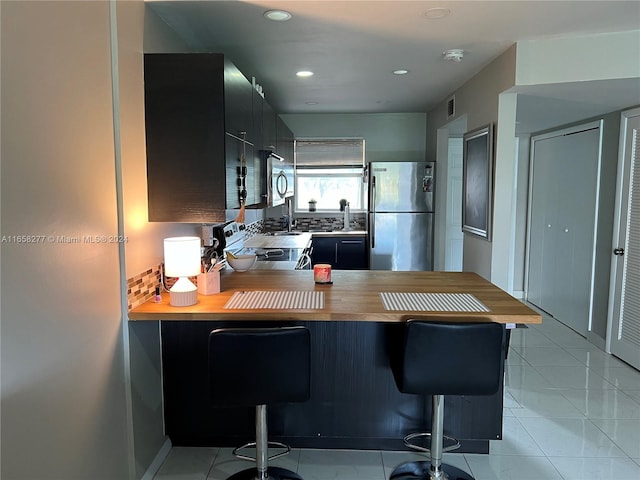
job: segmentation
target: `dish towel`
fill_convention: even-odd
[[[434,293],[411,293],[381,292],[380,297],[386,310],[405,311],[443,311],[450,312],[454,311],[459,312],[489,312],[490,310],[474,296],[470,294]]]
[[[313,309],[324,309],[324,292],[308,291],[240,291],[234,293],[224,306],[223,309],[302,309],[306,310]]]

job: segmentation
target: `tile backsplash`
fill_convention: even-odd
[[[154,297],[156,287],[161,286],[161,265],[157,265],[139,274],[127,279],[127,289],[128,311],[144,303]]]
[[[310,217],[296,216],[294,230],[311,231],[337,231],[342,229],[344,225],[344,221],[342,216],[336,217]],[[264,231],[276,231],[284,229],[283,219],[281,218],[268,218],[264,220]],[[351,228],[355,230],[365,230],[365,214],[359,214],[355,213],[351,214],[350,223]]]

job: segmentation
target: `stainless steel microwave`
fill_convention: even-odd
[[[270,151],[266,151],[264,156],[266,157],[267,187],[267,204],[270,206],[277,206],[285,203],[285,199],[294,195],[294,170],[293,159],[286,159]]]

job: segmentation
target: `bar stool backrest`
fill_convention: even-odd
[[[398,388],[402,393],[437,395],[491,395],[498,391],[502,375],[501,363],[503,355],[504,326],[499,323],[479,321],[467,322],[409,320],[406,325],[403,345],[399,359],[400,364],[393,371]]]
[[[300,402],[308,400],[310,396],[310,337],[308,329],[304,327],[280,327],[278,328],[225,328],[213,330],[209,336],[209,379],[210,401],[213,406],[252,406],[292,402]]]

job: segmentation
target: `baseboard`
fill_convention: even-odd
[[[171,440],[167,436],[164,443],[156,455],[154,459],[150,465],[147,470],[141,478],[141,480],[153,480],[158,471],[168,455],[172,447]]]
[[[513,291],[512,296],[518,299],[523,299],[525,298],[524,293],[524,291]]]

